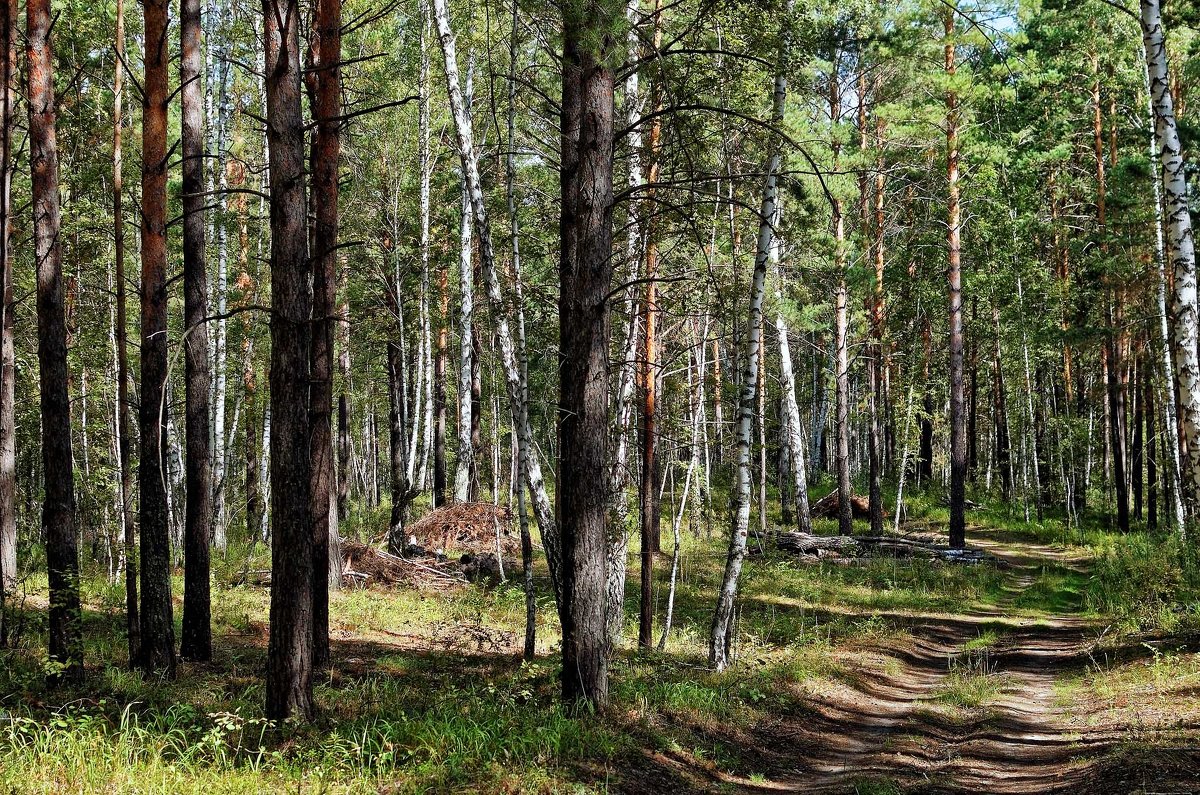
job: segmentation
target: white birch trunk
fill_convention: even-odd
[[[729,545],[725,570],[717,601],[711,629],[710,664],[719,671],[728,666],[735,601],[739,578],[746,552],[750,510],[751,473],[750,468],[752,430],[757,392],[766,271],[772,250],[777,198],[777,175],[780,168],[782,142],[775,140],[765,169],[766,177],[760,212],[760,224],[755,263],[750,292],[747,331],[747,349],[742,379],[736,440],[737,454]],[[780,68],[774,80],[772,121],[776,124],[782,123],[786,98],[786,80],[783,70],[782,48]]]
[[[510,328],[508,307],[504,304],[497,275],[489,221],[482,191],[473,139],[472,123],[459,82],[454,34],[451,30],[447,0],[433,0],[434,15],[443,52],[448,93],[455,126],[462,170],[467,184],[471,207],[480,246],[482,275],[488,298],[496,320],[501,357],[511,409],[520,439],[524,460],[521,465],[531,497],[534,514],[540,529],[556,597],[560,600],[559,555],[558,531],[551,503],[547,494],[539,460],[534,453],[527,404],[527,385]],[[469,447],[469,417],[468,413],[468,443]],[[523,348],[519,354],[524,358]]]
[[[1180,404],[1179,411],[1186,455],[1181,479],[1187,510],[1195,511],[1200,486],[1200,329],[1198,325],[1197,278],[1193,234],[1187,201],[1187,188],[1181,144],[1178,134],[1168,76],[1166,42],[1159,0],[1140,0],[1140,15],[1155,123],[1156,138],[1161,163],[1168,256],[1174,272],[1172,310],[1175,322],[1174,366]]]
[[[460,356],[458,386],[458,450],[454,485],[455,501],[467,502],[470,492],[470,478],[474,455],[471,435],[472,401],[473,321],[472,208],[467,167],[462,167],[462,199],[460,229]],[[467,125],[471,125],[470,112],[472,101],[472,72],[473,62],[469,56],[465,89],[461,97],[462,115]],[[434,2],[435,15],[440,37],[444,38],[446,34],[442,32],[442,12],[445,3]],[[448,10],[446,14],[447,31],[449,31]],[[461,122],[456,113],[456,126]],[[455,84],[458,77],[455,64]]]
[[[779,346],[781,383],[783,392],[785,413],[783,430],[786,435],[787,456],[793,477],[793,497],[797,528],[801,533],[812,534],[812,524],[807,491],[807,469],[802,426],[796,395],[795,378],[790,350],[789,331],[782,309],[783,298],[782,289],[784,282],[781,264],[782,252],[782,243],[778,236],[778,228],[782,219],[782,202],[778,202],[774,221],[776,228],[776,244],[773,248],[773,261],[776,271],[776,286],[777,310],[775,325]]]
[[[1155,253],[1158,276],[1156,287],[1156,296],[1158,308],[1164,384],[1159,390],[1159,403],[1163,408],[1165,423],[1170,432],[1164,439],[1164,444],[1169,448],[1172,466],[1170,470],[1172,514],[1176,530],[1181,532],[1184,528],[1185,514],[1182,500],[1181,483],[1182,464],[1176,430],[1178,423],[1173,390],[1170,386],[1175,371],[1173,360],[1166,299],[1167,284],[1165,243],[1163,229],[1163,210],[1161,172],[1155,167],[1152,180],[1154,193],[1155,225]],[[1160,157],[1155,118],[1155,109],[1151,87],[1148,61],[1144,60],[1145,72],[1144,76],[1150,123],[1149,152],[1151,164],[1158,162]]]

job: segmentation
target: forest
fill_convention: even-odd
[[[1193,225],[1200,216],[1200,1],[1180,0],[0,0],[0,791],[15,793],[1048,793],[1200,793],[1200,309]]]

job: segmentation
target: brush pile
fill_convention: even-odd
[[[424,590],[447,590],[466,582],[461,573],[460,563],[425,556],[419,560],[393,555],[377,547],[350,540],[342,540],[341,547],[343,562],[343,580],[346,584],[361,587],[372,585],[395,586],[408,586]]]
[[[520,556],[520,536],[513,524],[511,511],[505,506],[482,502],[465,502],[442,507],[434,510],[405,529],[417,545],[430,553],[439,553],[453,559],[467,552],[476,555],[497,553],[497,534],[501,552],[507,556]]]

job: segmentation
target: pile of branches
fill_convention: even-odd
[[[361,587],[372,585],[396,586],[401,585],[427,590],[446,590],[466,582],[460,572],[462,567],[457,563],[435,558],[424,558],[419,560],[393,555],[377,547],[349,540],[342,540],[341,547],[343,562],[343,580],[346,584]]]
[[[775,544],[778,549],[796,554],[803,560],[810,561],[818,560],[850,563],[860,558],[881,557],[904,558],[919,558],[972,564],[995,560],[978,550],[957,550],[935,543],[897,536],[819,536],[796,532],[786,532],[775,535]]]
[[[412,542],[425,550],[456,558],[455,553],[471,553],[477,555],[497,552],[497,532],[500,539],[500,551],[507,555],[520,556],[520,536],[513,526],[511,511],[505,506],[482,502],[465,502],[437,508],[406,528]]]

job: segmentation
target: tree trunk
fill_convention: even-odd
[[[461,166],[466,176],[469,197],[480,245],[481,273],[494,316],[510,406],[518,434],[523,442],[518,451],[525,458],[518,464],[529,490],[534,514],[540,528],[556,599],[561,606],[563,598],[561,587],[559,532],[533,443],[528,416],[528,398],[523,331],[524,324],[518,274],[517,315],[519,350],[510,330],[509,311],[503,300],[496,271],[489,217],[484,203],[473,139],[473,130],[464,95],[460,87],[454,39],[446,0],[434,0],[433,9],[444,57],[448,95],[454,119]]]
[[[653,571],[654,555],[661,550],[661,532],[658,494],[659,468],[657,460],[657,449],[658,319],[657,279],[658,275],[657,215],[654,199],[661,166],[660,149],[662,128],[660,115],[652,120],[646,145],[645,198],[642,223],[645,230],[644,268],[645,292],[641,307],[642,355],[639,364],[639,378],[641,389],[641,478],[639,483],[640,541],[640,587],[638,647],[644,649],[652,648],[653,641]],[[660,0],[654,0],[653,52],[661,49],[663,26]],[[662,109],[662,89],[657,79],[652,88],[654,111]]]
[[[851,505],[852,487],[850,475],[849,404],[850,400],[848,287],[846,279],[846,248],[844,210],[841,198],[830,197],[835,254],[835,272],[837,281],[835,296],[835,455],[839,500],[839,533],[849,536],[853,531],[853,518]],[[835,125],[841,120],[842,111],[839,83],[835,73],[829,76],[830,117]],[[839,167],[841,145],[835,137],[832,147],[835,173]]]
[[[212,495],[209,396],[211,378],[206,317],[208,311],[204,179],[205,164],[201,70],[201,0],[182,0],[180,20],[181,47],[180,74],[182,117],[183,194],[183,243],[185,302],[186,485],[184,608],[182,618],[180,656],[188,660],[207,661],[212,655],[209,554],[212,532]]]
[[[772,248],[772,257],[776,270],[776,297],[781,310],[777,312],[774,324],[778,340],[780,360],[780,375],[783,403],[782,433],[784,437],[787,462],[793,481],[790,485],[792,492],[792,505],[797,531],[809,534],[813,532],[807,489],[808,485],[807,467],[802,425],[796,394],[795,374],[793,368],[788,326],[782,310],[784,278],[781,265],[783,247],[778,238]],[[776,215],[773,221],[778,236],[782,220],[782,201],[776,201]]]
[[[1011,499],[1013,484],[1011,460],[1011,438],[1008,420],[1007,399],[1007,392],[1004,379],[999,306],[993,302],[992,316],[994,333],[993,366],[993,425],[995,437],[995,463],[1000,472],[1002,497],[1005,502]]]
[[[15,375],[14,320],[15,309],[12,258],[12,182],[15,165],[13,142],[17,96],[17,40],[19,36],[17,0],[5,0],[2,11],[4,16],[0,23],[0,299],[0,647],[6,646],[5,596],[17,583]]]
[[[965,547],[965,521],[966,439],[963,379],[963,355],[964,351],[961,286],[961,214],[959,194],[959,155],[958,130],[960,121],[959,100],[953,85],[946,93],[946,130],[948,189],[947,217],[950,346],[949,367],[950,395],[950,508],[949,541],[951,548]],[[945,72],[952,82],[956,71],[955,52],[955,8],[948,8],[944,10],[945,32]]]
[[[44,496],[42,526],[45,535],[49,584],[49,659],[62,667],[51,670],[50,678],[76,682],[83,678],[81,623],[72,462],[64,293],[62,280],[56,115],[50,35],[52,20],[50,0],[33,0],[27,3],[27,45],[30,155],[37,292],[38,348]]]
[[[402,405],[405,399],[405,361],[399,343],[389,342],[387,346],[387,355],[389,402],[389,457],[392,501],[387,544],[389,553],[402,557],[407,540],[405,531],[410,505],[416,493],[409,480],[406,457],[407,443],[407,428],[403,418]],[[395,300],[399,300],[399,286],[395,285],[396,295]]]
[[[167,35],[168,9],[166,0],[149,0],[145,4],[145,73],[143,106],[142,205],[141,392],[139,410],[141,453],[139,461],[139,492],[141,543],[141,667],[147,672],[162,672],[173,678],[175,665],[173,611],[171,598],[169,520],[165,436],[168,414],[166,391],[167,365],[167,297],[166,272],[168,252],[166,234],[167,186],[167,118],[169,49]]]
[[[1134,369],[1134,385],[1131,391],[1131,398],[1134,405],[1132,413],[1132,432],[1130,462],[1130,484],[1133,502],[1132,509],[1132,518],[1140,520],[1143,516],[1144,478],[1144,450],[1143,421],[1145,409],[1141,386],[1142,374],[1144,370],[1139,360]]]
[[[301,112],[299,42],[299,9],[297,0],[263,0],[268,141],[269,145],[272,312],[271,317],[270,450],[272,581],[266,688],[266,716],[273,720],[312,718],[313,549],[312,544],[310,431],[309,404],[311,294],[307,237],[305,189],[304,125]]]
[[[462,201],[460,225],[460,312],[459,316],[460,340],[458,391],[458,452],[455,475],[455,501],[464,503],[470,499],[472,478],[475,467],[474,457],[472,388],[474,363],[473,312],[474,271],[472,257],[472,212],[467,173],[461,174],[462,184]],[[472,103],[472,64],[469,60],[463,97],[464,113],[469,119]]]
[[[597,485],[606,482],[608,431],[608,347],[610,332],[608,295],[613,277],[612,232],[614,120],[615,116],[613,52],[618,45],[607,36],[607,25],[621,13],[621,5],[613,0],[596,0],[585,4],[564,6],[560,178],[561,193],[559,326],[560,334],[560,391],[558,416],[559,464],[558,501],[562,550],[560,615],[563,641],[562,694],[567,703],[603,705],[608,699],[608,671],[605,605],[608,497]]]
[[[1172,314],[1175,319],[1175,376],[1178,389],[1184,442],[1187,453],[1186,472],[1181,484],[1185,506],[1189,513],[1195,513],[1200,483],[1200,329],[1198,325],[1197,282],[1193,233],[1187,200],[1187,188],[1182,149],[1176,125],[1173,99],[1169,89],[1165,30],[1162,23],[1159,0],[1140,0],[1140,14],[1155,120],[1156,137],[1161,161],[1169,260],[1174,272],[1174,281]]]
[[[934,399],[931,386],[932,356],[932,322],[926,314],[921,321],[923,353],[923,375],[922,412],[920,422],[920,434],[916,467],[917,479],[920,485],[927,489],[931,486],[933,469]]]
[[[129,453],[133,442],[130,430],[130,402],[128,390],[130,381],[127,347],[127,291],[125,271],[125,238],[123,204],[123,100],[125,37],[124,28],[124,0],[117,0],[114,46],[119,59],[114,74],[113,173],[112,188],[115,274],[115,342],[117,354],[117,427],[119,482],[121,500],[126,594],[126,627],[129,665],[134,666],[140,658],[140,623],[138,607],[138,567],[136,559],[136,517],[133,508],[133,484]],[[6,312],[6,321],[12,320]]]
[[[1156,444],[1157,430],[1155,416],[1155,402],[1152,378],[1153,369],[1147,360],[1144,364],[1141,378],[1143,394],[1145,429],[1146,491],[1146,529],[1151,532],[1158,530],[1158,464],[1156,456]]]
[[[329,662],[329,590],[339,587],[341,576],[341,558],[338,546],[335,509],[332,422],[334,332],[337,301],[338,183],[341,113],[341,0],[316,0],[314,31],[317,41],[311,45],[317,50],[316,87],[313,115],[317,122],[315,145],[312,155],[312,205],[315,218],[311,264],[313,275],[309,417],[310,422],[313,603],[313,667],[322,668]]]
[[[734,607],[739,578],[746,552],[750,509],[750,459],[751,437],[761,350],[762,308],[767,267],[774,244],[773,220],[776,216],[778,175],[782,160],[782,142],[775,138],[765,169],[765,182],[760,211],[760,226],[749,300],[749,315],[747,325],[747,346],[738,410],[736,471],[732,499],[732,518],[726,564],[711,627],[709,657],[710,664],[719,671],[725,669],[730,662],[729,652],[732,639]],[[774,78],[772,124],[782,124],[786,102],[785,47],[781,41],[778,70]]]

